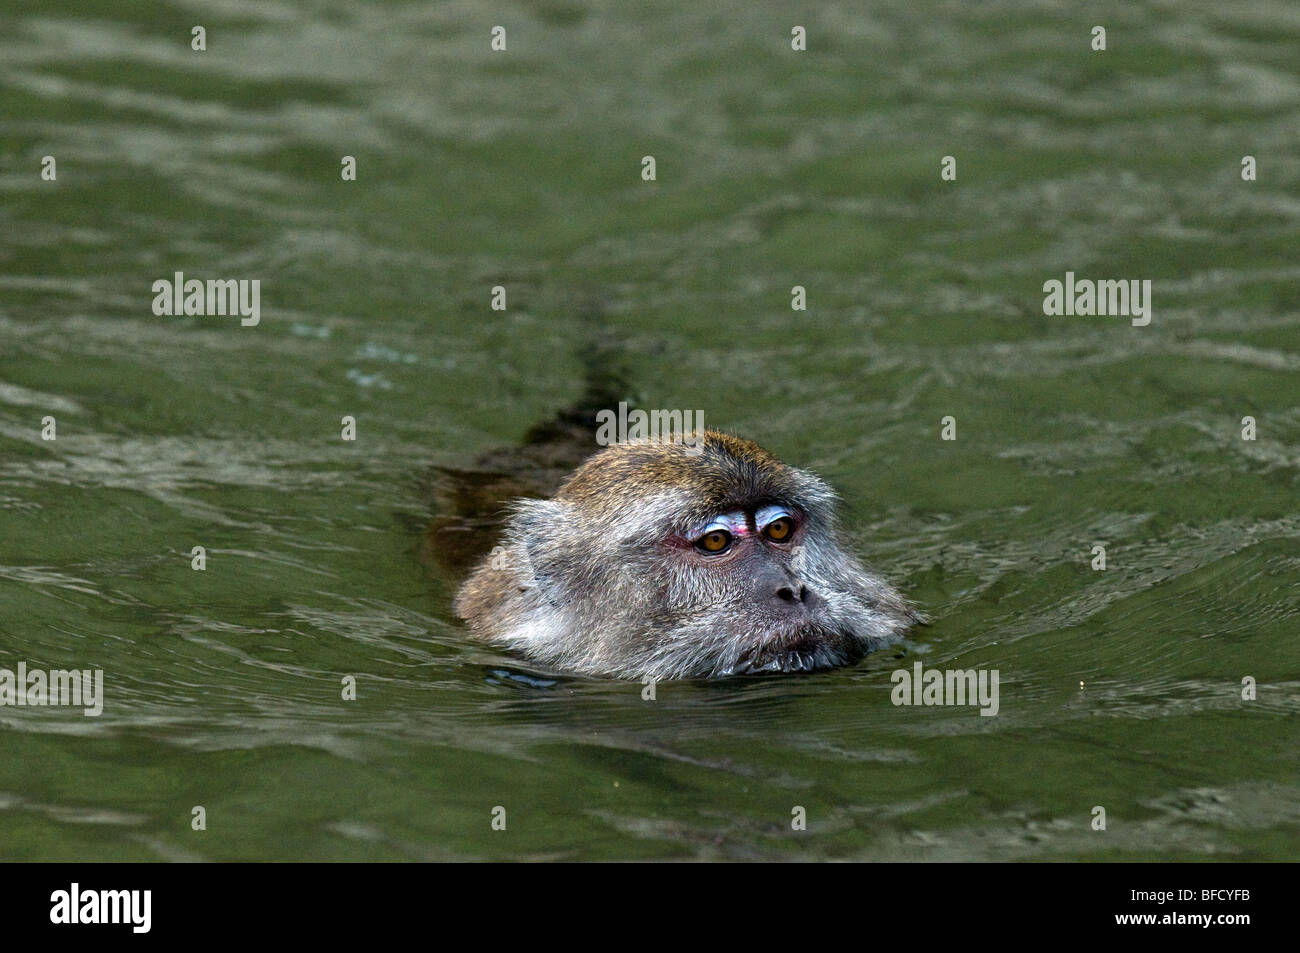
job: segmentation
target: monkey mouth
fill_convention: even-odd
[[[744,654],[734,663],[718,672],[719,677],[742,675],[811,672],[839,667],[855,660],[855,653],[851,651],[843,638],[837,633],[817,627],[805,627],[788,634],[779,635]]]

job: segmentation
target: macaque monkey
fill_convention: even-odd
[[[626,678],[714,678],[753,673],[811,671],[849,663],[900,638],[921,617],[892,586],[866,569],[836,541],[833,491],[816,476],[784,464],[749,440],[708,430],[690,441],[622,442],[598,451],[564,481],[552,498],[518,500],[506,522],[499,548],[477,566],[456,595],[455,610],[476,636],[557,668],[585,674]]]

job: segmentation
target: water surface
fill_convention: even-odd
[[[794,19],[780,4],[287,2],[0,3],[0,667],[103,668],[108,699],[98,719],[64,709],[0,708],[0,856],[10,860],[784,859],[948,860],[1293,859],[1300,845],[1300,374],[1299,13],[1283,0],[1112,4],[1087,13],[1053,2],[819,4]],[[510,442],[579,392],[588,314],[624,339],[645,406],[691,409],[828,478],[846,498],[845,535],[934,618],[912,641],[849,669],[803,677],[660,685],[649,703],[640,685],[556,676],[469,641],[449,610],[454,583],[431,576],[416,556],[425,471]],[[1042,315],[1042,282],[1065,274],[1153,281],[1153,322]],[[890,673],[920,660],[928,667],[999,669],[1001,712],[893,706]],[[260,279],[263,319],[153,316],[151,282],[174,274]],[[508,51],[489,52],[489,28],[507,26]],[[1089,49],[1093,23],[1109,27],[1106,53]],[[808,27],[809,51],[789,49],[793,24]],[[489,310],[492,285],[508,288],[508,311]],[[939,180],[942,156],[958,158],[957,182]],[[807,287],[808,312],[789,309],[794,284]],[[656,156],[658,181],[641,181],[641,156]],[[357,182],[340,179],[341,156],[357,157]],[[343,415],[357,418],[358,440],[338,439]],[[208,51],[189,49],[194,24],[206,26]],[[39,179],[43,155],[57,157],[57,181]],[[1240,179],[1245,154],[1258,158],[1258,181]],[[207,571],[190,569],[192,546],[207,548]],[[40,439],[43,416],[57,418],[57,441]],[[938,439],[945,415],[957,419],[957,440]],[[1096,543],[1108,549],[1104,573],[1089,567]],[[807,809],[808,831],[791,831],[793,807]],[[190,829],[194,805],[207,809],[207,831]],[[1258,440],[1240,439],[1245,415],[1257,418]],[[489,828],[496,805],[507,808],[507,831]]]

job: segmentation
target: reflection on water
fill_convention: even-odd
[[[995,3],[968,9],[834,3],[809,14],[809,53],[789,51],[787,15],[772,5],[643,10],[613,3],[539,3],[509,9],[509,52],[492,57],[473,4],[205,4],[208,53],[189,50],[190,3],[32,6],[0,4],[0,666],[103,668],[108,700],[99,719],[56,708],[0,708],[0,839],[6,859],[850,858],[937,859],[1292,858],[1297,841],[1300,367],[1295,45],[1300,26],[1286,3],[1139,5],[1115,14],[1108,52],[1093,55],[1077,20],[1051,4]],[[802,677],[643,686],[548,673],[467,640],[448,610],[455,581],[429,575],[417,554],[425,472],[508,442],[576,395],[591,311],[626,343],[639,396],[651,407],[690,407],[830,479],[846,499],[845,529],[857,548],[931,613],[935,624],[855,668]],[[1042,282],[1065,273],[1152,280],[1153,323],[1042,315]],[[892,706],[890,672],[921,657],[927,668],[998,668],[1001,710]],[[152,316],[150,285],[173,274],[260,279],[263,319]],[[957,156],[957,182],[937,177],[941,156]],[[808,288],[809,311],[790,312],[793,285]],[[645,154],[658,157],[658,182],[639,179]],[[487,307],[496,284],[510,292],[506,313]],[[1258,157],[1258,181],[1239,178],[1244,154]],[[957,418],[958,440],[937,439],[943,416]],[[43,155],[58,158],[55,183],[37,175]],[[192,806],[207,808],[209,830],[190,830]],[[508,833],[490,830],[495,805],[508,809]],[[1090,829],[1094,805],[1106,806],[1109,831]],[[338,439],[343,416],[357,419],[357,441]],[[339,177],[343,155],[357,157],[357,181]],[[807,808],[808,831],[791,831],[793,807]],[[1240,439],[1245,415],[1257,418],[1259,439]],[[57,418],[57,441],[41,439],[43,416]]]

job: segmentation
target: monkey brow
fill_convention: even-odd
[[[684,535],[688,538],[694,540],[715,529],[723,529],[738,537],[744,537],[751,534],[749,516],[753,515],[753,524],[755,531],[760,530],[780,517],[793,517],[798,510],[795,506],[782,503],[763,502],[751,505],[723,513],[719,512],[706,519],[692,522]]]
[[[706,534],[716,529],[723,529],[735,536],[742,537],[748,534],[748,523],[746,511],[737,510],[733,512],[718,514],[706,521],[697,525],[695,529],[688,531],[687,536],[693,539]]]
[[[759,512],[768,507],[784,507],[793,511],[795,503],[779,494],[767,492],[760,494],[731,494],[705,498],[694,502],[687,508],[686,521],[691,524],[701,523],[720,515],[738,512],[746,514]]]

